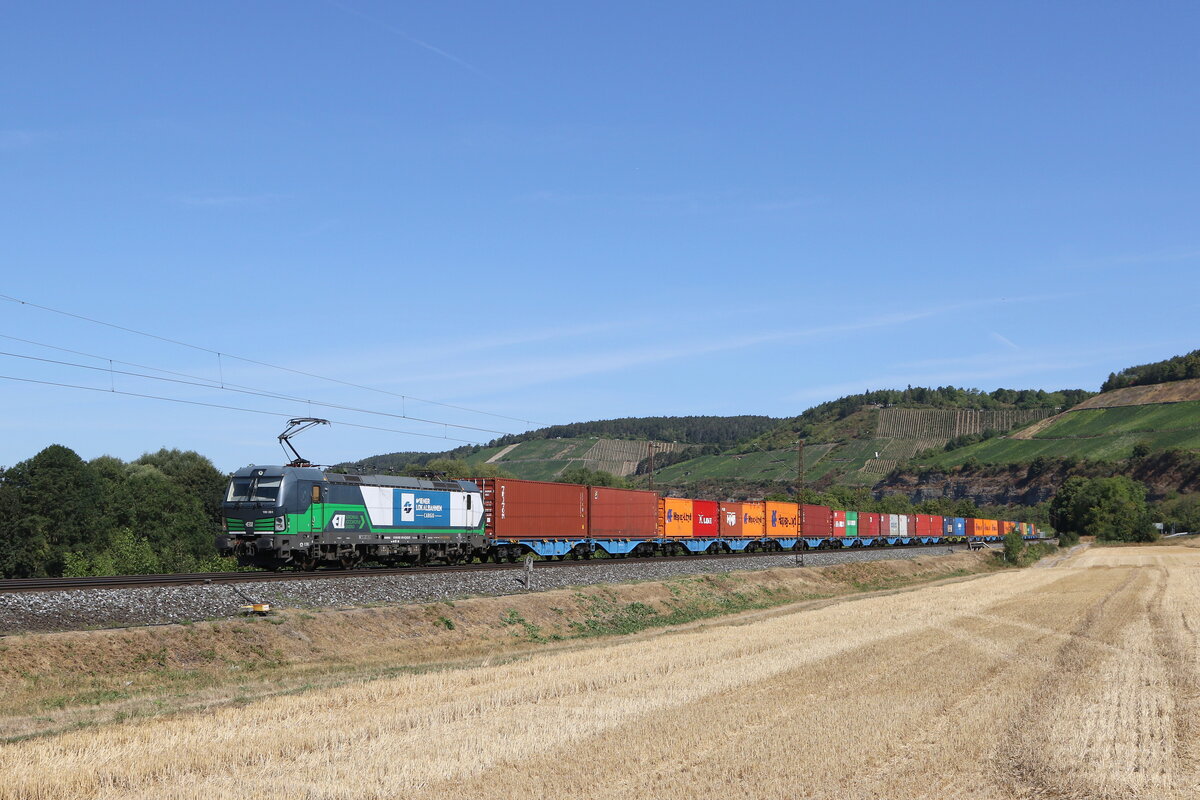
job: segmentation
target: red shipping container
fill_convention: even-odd
[[[584,538],[587,534],[587,486],[503,478],[487,478],[474,481],[482,488],[487,533],[490,537],[506,539]]]
[[[588,487],[588,533],[591,538],[606,539],[651,538],[655,537],[658,508],[658,494],[652,491],[618,489],[605,487]]]
[[[714,538],[719,535],[718,517],[719,503],[712,501],[693,500],[693,536],[697,537]]]
[[[872,512],[859,512],[858,536],[864,538],[876,538],[880,536],[880,524],[882,516],[880,513]]]
[[[718,525],[721,537],[738,538],[745,536],[743,532],[743,504],[739,502],[721,502],[719,506]]]
[[[802,505],[800,509],[801,521],[801,536],[809,538],[833,537],[832,511],[829,507],[813,505]]]
[[[832,517],[833,537],[842,538],[846,536],[846,512],[842,510],[832,510]]]
[[[916,515],[916,522],[915,535],[923,537],[939,537],[943,535],[943,519],[941,516],[922,514]]]

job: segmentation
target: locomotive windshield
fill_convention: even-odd
[[[268,502],[273,503],[277,500],[282,479],[280,476],[251,476],[247,477],[236,477],[231,480],[226,497],[226,502]]]

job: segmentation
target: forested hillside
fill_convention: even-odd
[[[693,416],[624,418],[557,425],[521,434],[500,437],[492,442],[489,446],[503,446],[538,439],[559,439],[598,437],[617,439],[651,440],[686,444],[704,444],[731,445],[759,435],[777,426],[782,420],[765,416],[744,415],[740,416]]]
[[[1119,372],[1110,374],[1101,387],[1102,392],[1123,388],[1169,382],[1196,378],[1200,378],[1200,350],[1195,350],[1184,355],[1174,357],[1157,362],[1125,368]]]

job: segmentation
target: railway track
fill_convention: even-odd
[[[322,571],[194,573],[183,574],[53,578],[0,579],[0,593],[41,592],[92,589],[139,588],[171,586],[299,580],[323,580],[356,577],[405,575],[526,569],[524,563],[519,561],[514,563],[384,567]],[[846,550],[834,549],[826,550],[707,554],[675,556],[669,558],[691,561],[790,556],[800,557],[845,552],[862,549],[881,550],[885,548],[854,548]],[[663,563],[664,557],[627,557],[568,560],[541,560],[534,562],[537,569],[572,566]],[[967,551],[967,545],[930,544],[887,547],[888,551],[949,548],[955,551]]]

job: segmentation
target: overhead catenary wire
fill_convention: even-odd
[[[0,379],[32,384],[76,389],[184,404],[196,406],[286,418],[295,417],[294,413],[275,412],[220,404],[111,389],[35,379],[16,376],[0,375]],[[465,444],[480,444],[479,442],[451,437],[447,435],[437,435],[362,424],[339,420],[328,420],[342,426],[458,442]]]
[[[426,399],[304,371],[218,351],[210,348],[108,322],[72,312],[54,308],[0,293],[0,299],[44,311],[111,328],[117,330],[217,356],[219,364],[222,357],[233,359],[255,365],[364,390],[451,409],[545,427],[544,423],[448,403]]]
[[[228,391],[255,396],[299,402],[327,408],[388,417],[485,433],[504,434],[508,432],[503,431],[421,418],[388,412],[376,411],[289,395],[230,384],[218,385],[210,379],[141,365],[132,365],[183,377],[179,378],[170,378],[112,368],[114,363],[131,365],[127,362],[108,359],[109,367],[97,366],[0,351],[1,356],[108,373],[110,378],[116,374],[184,385]],[[94,358],[102,357],[48,345],[39,345]],[[17,338],[4,336],[0,333],[0,338]],[[29,340],[19,340],[37,345]]]

